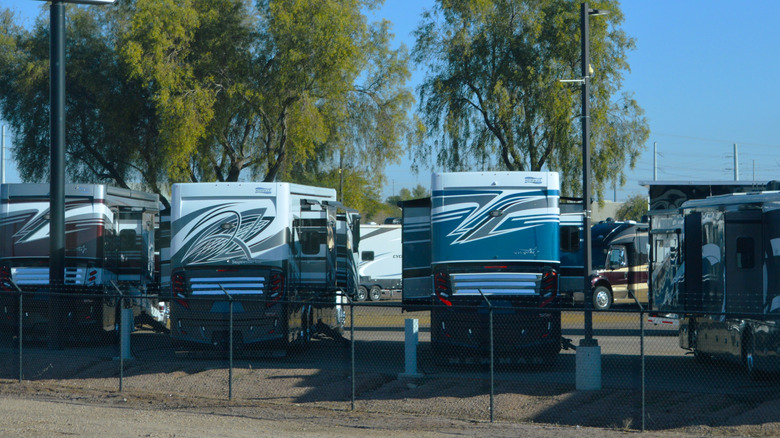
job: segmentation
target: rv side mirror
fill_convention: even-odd
[[[373,261],[374,259],[374,251],[363,251],[361,254],[361,260],[364,261]]]

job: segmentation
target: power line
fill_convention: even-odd
[[[738,140],[728,140],[707,138],[674,134],[663,133],[659,133],[653,132],[652,135],[664,136],[666,137],[681,138],[690,140],[703,141],[723,143],[736,143],[740,145],[748,145],[766,147],[780,147],[780,144],[770,144],[760,143],[746,142]]]

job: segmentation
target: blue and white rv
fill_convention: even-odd
[[[432,197],[403,202],[403,303],[408,310],[429,308],[431,312],[431,346],[437,358],[481,355],[490,350],[489,307],[493,308],[495,352],[503,363],[512,362],[552,364],[561,349],[561,318],[558,303],[558,275],[560,263],[560,241],[559,178],[556,172],[467,172],[463,173],[435,173],[432,177]]]
[[[177,344],[225,347],[229,339],[227,294],[233,299],[233,342],[246,348],[257,346],[275,346],[284,349],[294,346],[304,346],[317,332],[339,337],[343,331],[345,316],[342,304],[357,291],[357,257],[359,237],[359,214],[337,203],[334,189],[283,183],[192,183],[173,185],[172,196],[170,260],[171,293],[170,330],[172,341]]]

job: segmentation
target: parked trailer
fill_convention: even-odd
[[[345,318],[343,306],[349,295],[357,292],[356,280],[349,286],[350,272],[355,271],[354,262],[359,240],[359,217],[354,210],[345,209],[337,203],[335,190],[287,183],[194,183],[173,185],[171,227],[171,337],[175,344],[226,347],[229,339],[228,293],[233,301],[233,343],[238,346],[273,346],[285,349],[294,345],[305,345],[317,331],[337,338],[342,335]],[[345,266],[340,284],[338,266],[340,261],[354,266]],[[339,245],[350,245],[340,253]]]
[[[117,333],[119,302],[116,298],[118,288],[134,297],[132,304],[137,324],[148,323],[160,329],[163,316],[158,312],[157,299],[148,297],[155,289],[154,225],[159,209],[158,195],[97,184],[67,184],[65,188],[65,281],[64,290],[49,284],[49,259],[50,253],[49,230],[49,184],[3,184],[0,188],[0,288],[0,306],[5,316],[0,323],[4,329],[11,329],[18,324],[18,298],[14,284],[31,295],[23,303],[23,329],[30,337],[47,338],[50,307],[48,291],[78,294],[78,299],[65,300],[66,309],[56,309],[64,314],[62,331],[70,338],[80,339],[85,336]]]
[[[372,301],[378,301],[384,293],[391,297],[396,293],[400,292],[402,287],[402,251],[401,224],[368,224],[361,226],[361,246],[359,267],[360,289],[356,300],[363,301],[367,298]]]
[[[485,356],[490,350],[489,316],[493,314],[495,359],[504,363],[535,363],[549,365],[555,361],[562,346],[561,321],[558,298],[559,236],[559,178],[557,173],[539,172],[468,172],[432,174],[432,197],[403,202],[403,303],[407,310],[429,309],[431,313],[431,346],[436,357],[441,359],[466,356]]]
[[[682,348],[692,351],[696,359],[703,360],[713,357],[723,357],[743,364],[751,378],[761,378],[768,372],[780,372],[780,229],[780,191],[715,196],[704,199],[687,201],[677,210],[651,212],[652,255],[651,260],[651,305],[653,310],[680,315],[679,341]]]

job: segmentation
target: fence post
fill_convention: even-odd
[[[13,283],[17,289],[19,293],[19,325],[18,329],[19,345],[19,383],[22,383],[23,377],[23,317],[23,293],[21,289]]]
[[[120,310],[119,335],[120,340],[119,353],[120,370],[119,377],[119,392],[123,393],[123,369],[124,365],[125,349],[129,350],[129,344],[129,336],[125,338],[126,325],[125,318],[125,306],[124,297],[121,290],[116,283],[112,279],[111,284],[114,287],[118,294],[118,305]]]
[[[644,432],[645,430],[646,408],[645,393],[646,376],[645,371],[645,361],[644,342],[645,338],[644,327],[644,312],[640,309],[640,345],[641,367],[641,414],[642,418],[641,425],[641,431]]]
[[[350,309],[350,331],[351,353],[351,410],[354,411],[355,409],[356,384],[355,381],[356,377],[355,368],[355,347],[354,324],[354,304],[352,299],[348,297],[349,301]]]
[[[489,329],[490,343],[489,341],[490,349],[490,392],[489,401],[490,405],[489,409],[490,413],[490,422],[494,423],[494,341],[493,318],[493,308],[490,302],[480,289],[478,289],[480,294],[487,304],[489,309]]]
[[[219,288],[224,292],[228,299],[229,305],[229,401],[232,401],[233,395],[233,301],[232,297],[224,288],[220,283]]]
[[[640,350],[641,372],[641,417],[642,415],[641,428],[643,433],[645,430],[645,365],[644,342],[645,338],[644,333],[644,308],[636,296],[630,288],[628,291],[640,310]]]

